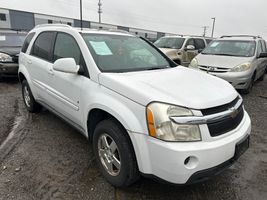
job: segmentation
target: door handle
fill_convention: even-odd
[[[32,61],[30,60],[27,61],[28,64],[32,64]]]
[[[49,69],[48,74],[53,75],[54,75],[53,69]]]

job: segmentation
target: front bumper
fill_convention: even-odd
[[[0,61],[0,76],[17,76],[18,72],[18,63],[1,63]]]
[[[220,73],[210,72],[210,74],[223,79],[227,81],[236,89],[245,89],[249,86],[253,73],[249,71],[247,72],[232,72]]]
[[[251,124],[250,119],[247,113],[245,113],[243,120],[235,130],[217,137],[208,137],[209,134],[207,130],[203,132],[205,128],[201,128],[203,141],[197,142],[166,142],[141,134],[130,134],[135,150],[139,168],[142,173],[148,175],[152,175],[162,180],[176,184],[187,184],[201,180],[205,180],[206,178],[216,174],[229,166],[235,161],[236,145],[251,133]]]

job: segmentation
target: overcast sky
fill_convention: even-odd
[[[115,24],[165,32],[188,34],[203,34],[203,26],[209,26],[207,33],[211,35],[212,22],[211,17],[216,17],[215,36],[219,36],[225,34],[248,34],[261,35],[267,40],[267,0],[102,0],[103,6],[102,5],[103,12],[102,19],[103,23]],[[18,10],[26,10],[32,12],[42,13],[73,18],[79,18],[79,0],[0,0],[0,7]],[[84,18],[91,21],[98,21],[97,6],[98,0],[83,0],[84,8]]]

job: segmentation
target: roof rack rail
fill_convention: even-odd
[[[262,38],[261,36],[249,35],[225,35],[220,37],[221,38],[234,37],[252,37],[253,39]]]
[[[66,24],[54,23],[56,24],[40,24],[35,26],[35,28],[46,27],[54,27],[58,26],[63,27],[70,28],[72,27]]]

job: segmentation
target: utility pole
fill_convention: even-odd
[[[99,19],[99,23],[101,23],[101,18],[102,10],[101,6],[102,6],[101,0],[99,0],[98,5],[98,9]]]
[[[204,26],[201,28],[205,29],[203,31],[203,37],[207,36],[206,35],[206,31],[207,33],[208,26]]]
[[[213,21],[212,32],[211,37],[213,38],[214,33],[215,25],[216,18],[214,17],[210,19],[214,20]]]
[[[82,13],[82,0],[80,0],[80,23],[81,31],[83,29],[83,25],[82,20],[83,22]]]

